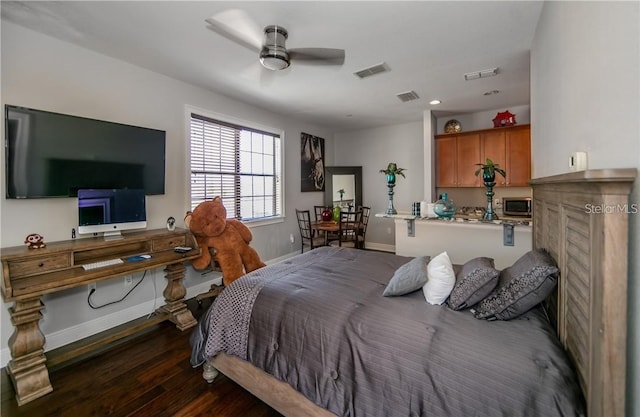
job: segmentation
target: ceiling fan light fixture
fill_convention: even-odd
[[[290,61],[284,57],[276,55],[261,54],[260,59],[261,64],[266,68],[274,71],[286,69],[290,65]]]
[[[286,49],[285,42],[288,37],[288,32],[282,27],[275,25],[268,25],[264,30],[265,34],[263,47],[260,54],[260,63],[266,68],[272,70],[281,70],[289,67],[290,63],[289,56]]]

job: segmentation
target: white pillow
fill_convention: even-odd
[[[429,304],[438,305],[443,304],[449,296],[455,285],[455,275],[451,261],[446,251],[431,259],[427,267],[427,273],[428,279],[422,288],[426,300]]]

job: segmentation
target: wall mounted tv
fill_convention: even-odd
[[[164,194],[165,174],[165,149],[166,131],[133,126],[15,106],[5,105],[5,116],[6,198],[19,198],[76,197],[78,189],[143,189],[147,195]]]

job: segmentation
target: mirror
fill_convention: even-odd
[[[343,207],[347,207],[350,205],[355,208],[363,205],[362,198],[362,167],[326,167],[325,168],[325,190],[324,205],[332,207],[339,203]],[[342,193],[338,192],[341,190],[345,191]]]

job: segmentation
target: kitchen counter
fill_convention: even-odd
[[[516,218],[504,216],[495,221],[487,222],[472,218],[456,217],[452,219],[432,218],[423,218],[402,213],[397,215],[376,215],[376,217],[393,218],[395,225],[395,253],[404,256],[416,256],[427,255],[434,256],[444,251],[447,252],[453,263],[462,264],[473,258],[483,256],[494,258],[496,268],[502,269],[512,265],[515,261],[532,248],[532,228],[530,219]],[[513,245],[505,244],[505,233],[511,233],[512,228]]]
[[[469,215],[456,215],[451,219],[436,217],[422,217],[413,215],[406,213],[401,213],[394,215],[388,215],[383,213],[375,214],[376,217],[383,218],[387,218],[407,220],[424,221],[436,221],[452,223],[475,223],[488,225],[495,224],[499,225],[505,223],[529,226],[533,225],[530,217],[504,216],[499,216],[499,220],[487,221],[483,221],[481,216]]]

